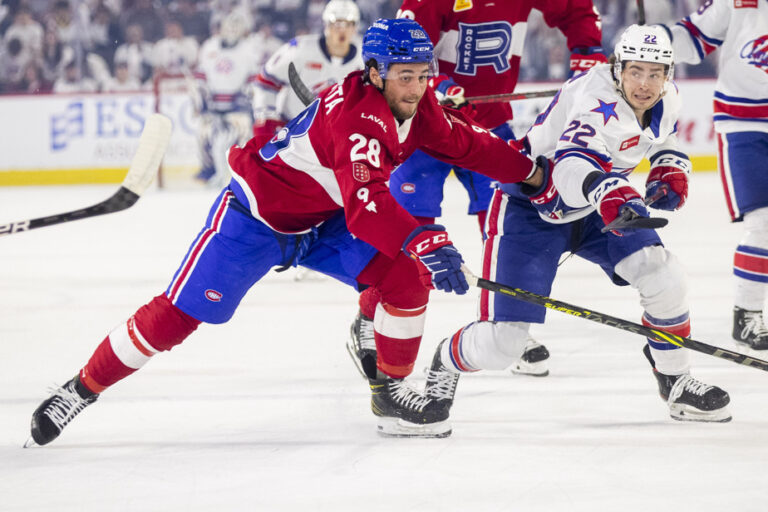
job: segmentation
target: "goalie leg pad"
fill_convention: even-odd
[[[524,352],[528,336],[529,323],[523,322],[494,322],[481,321],[471,323],[460,330],[451,337],[448,343],[443,344],[441,356],[442,362],[446,367],[465,372],[484,369],[489,370],[503,370],[519,359]]]
[[[195,330],[200,322],[184,313],[171,303],[165,295],[160,295],[141,308],[124,323],[113,329],[97,348],[86,365],[80,371],[81,382],[91,391],[98,393],[136,371],[149,361],[152,356],[161,351],[166,351],[179,344]]]

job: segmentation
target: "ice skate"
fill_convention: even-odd
[[[751,311],[743,309],[739,307],[734,307],[733,331],[732,335],[735,341],[748,347],[755,350],[764,350],[768,349],[768,327],[765,325],[762,311]]]
[[[452,372],[442,364],[441,357],[441,351],[443,344],[447,343],[447,340],[443,340],[438,346],[427,374],[425,389],[425,396],[430,399],[434,400],[438,408],[444,409],[440,416],[449,417],[450,409],[452,407],[458,381],[460,376],[460,372]]]
[[[529,336],[527,342],[524,352],[520,359],[513,364],[509,369],[513,374],[526,375],[537,377],[544,377],[549,375],[548,362],[547,362],[550,355],[546,347]]]
[[[731,420],[732,416],[726,407],[730,401],[728,393],[718,387],[705,384],[689,374],[677,375],[665,375],[656,370],[654,361],[650,353],[650,349],[647,344],[642,351],[653,367],[653,372],[658,382],[660,397],[668,403],[671,418],[680,421],[727,422]]]
[[[359,311],[350,328],[350,338],[347,342],[347,350],[353,362],[364,379],[376,378],[376,348],[374,336],[373,320],[364,315]]]
[[[93,403],[98,399],[99,395],[91,392],[80,383],[79,377],[75,376],[74,378],[62,386],[53,388],[52,395],[41,404],[32,415],[31,426],[31,438],[25,443],[24,448],[37,444],[41,446],[49,443],[57,438],[68,423],[87,406]]]
[[[451,435],[451,426],[447,421],[447,410],[435,401],[423,395],[408,385],[405,380],[383,377],[376,379],[370,379],[369,382],[372,393],[371,404],[372,411],[377,418],[377,428],[380,435],[387,437],[443,438]]]

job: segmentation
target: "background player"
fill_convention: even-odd
[[[219,33],[205,41],[200,50],[198,64],[194,74],[198,86],[196,102],[201,115],[200,129],[198,134],[202,167],[196,178],[214,187],[222,187],[231,178],[226,160],[226,151],[232,144],[243,144],[250,138],[252,121],[249,99],[249,83],[253,82],[263,59],[265,49],[260,47],[258,38],[247,37],[250,27],[250,15],[235,9],[222,19]]]
[[[164,293],[151,300],[105,338],[79,373],[40,405],[32,417],[32,441],[41,445],[53,441],[73,418],[112,385],[138,370],[159,352],[166,351],[181,343],[203,322],[214,324],[228,322],[245,293],[273,267],[301,264],[356,287],[377,286],[383,295],[374,318],[378,360],[376,376],[371,379],[372,407],[382,433],[397,435],[403,430],[420,437],[448,435],[431,411],[435,404],[407,386],[403,380],[412,370],[423,331],[429,287],[462,294],[469,288],[460,268],[462,260],[441,225],[422,226],[391,197],[387,184],[391,170],[418,147],[440,158],[487,173],[502,183],[542,176],[534,161],[462,115],[440,107],[426,83],[434,68],[433,46],[420,26],[411,20],[378,20],[366,33],[362,55],[367,67],[327,90],[264,147],[253,138],[243,147],[230,148],[228,159],[234,177],[213,204],[205,224]]]
[[[315,94],[340,81],[349,73],[362,68],[358,47],[355,43],[361,13],[353,0],[331,0],[325,7],[322,14],[324,33],[298,36],[279,48],[265,63],[254,84],[253,109],[255,121],[252,134],[260,141],[267,142],[288,121],[300,113],[305,107],[289,85],[288,70],[290,62],[294,64],[302,80]]]
[[[677,258],[664,248],[654,229],[601,231],[627,208],[634,216],[649,216],[641,196],[625,178],[647,154],[652,165],[646,187],[646,198],[656,198],[659,191],[667,192],[651,205],[662,210],[676,210],[686,202],[690,160],[677,150],[676,130],[680,103],[676,87],[671,82],[674,52],[663,28],[633,25],[627,28],[616,45],[613,65],[603,64],[569,80],[530,129],[523,142],[532,153],[552,158],[544,185],[538,188],[503,184],[495,193],[489,209],[497,223],[489,223],[484,251],[482,277],[548,296],[562,252],[570,251],[600,266],[615,284],[636,287],[644,311],[642,324],[687,337],[690,327],[684,272]],[[427,377],[426,394],[450,409],[460,373],[483,369],[502,369],[522,353],[530,323],[543,323],[546,308],[482,290],[478,321],[467,325],[439,344]],[[716,422],[730,421],[728,393],[717,387],[707,385],[689,375],[689,351],[672,344],[648,340],[643,350],[653,368],[661,396],[668,405],[671,417],[677,420]]]
[[[732,336],[736,341],[758,350],[768,350],[768,330],[762,317],[768,283],[768,2],[735,2],[728,0],[709,0],[695,12],[667,30],[672,38],[677,61],[699,64],[704,57],[720,47],[719,72],[714,95],[714,126],[717,133],[719,169],[726,201],[732,222],[744,221],[744,235],[735,251],[734,260],[735,289]]]
[[[606,59],[602,53],[599,13],[590,0],[527,1],[486,4],[469,0],[404,0],[397,17],[414,19],[425,28],[431,40],[436,43],[436,51],[441,77],[433,80],[439,99],[459,109],[470,111],[475,121],[505,139],[514,139],[510,125],[512,109],[509,103],[490,103],[469,107],[463,95],[478,96],[513,92],[517,83],[528,18],[533,8],[541,11],[547,24],[558,28],[566,36],[568,48],[572,51],[570,65],[573,73],[579,73]],[[482,230],[489,201],[493,191],[490,178],[437,160],[418,150],[393,173],[390,184],[392,194],[402,206],[424,224],[431,224],[441,213],[444,181],[452,170],[467,191],[470,201],[468,213],[477,215]],[[367,289],[360,297],[360,309],[351,329],[348,351],[363,376],[371,372],[376,357],[372,336],[371,318],[377,302],[376,289]],[[514,372],[541,376],[548,375],[546,360],[549,356],[548,349],[531,339],[523,357],[511,365]]]

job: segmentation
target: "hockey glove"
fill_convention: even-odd
[[[622,174],[610,172],[612,173],[601,173],[586,186],[586,199],[593,205],[605,224],[608,225],[619,217],[625,209],[630,209],[635,216],[646,217],[650,216],[639,193],[634,189]],[[627,227],[620,229],[610,231],[619,236],[636,231],[631,227]]]
[[[599,46],[593,47],[578,47],[573,49],[570,59],[570,77],[588,70],[598,64],[608,62],[603,52],[603,48]]]
[[[257,142],[257,146],[261,147],[270,141],[274,136],[285,124],[283,121],[274,119],[265,119],[267,120],[257,121],[253,126],[253,136]]]
[[[454,292],[460,295],[466,294],[469,286],[461,269],[463,260],[460,254],[449,239],[444,227],[440,225],[431,224],[418,227],[407,237],[403,244],[403,251],[416,261],[419,268],[421,282],[429,289],[435,288],[447,292]]]
[[[539,212],[540,216],[558,220],[563,218],[565,213],[572,209],[565,204],[554,185],[552,178],[552,171],[555,163],[540,155],[536,160],[537,165],[542,167],[544,174],[542,183],[537,189],[527,184],[521,184],[520,191],[528,197],[534,207]]]
[[[688,191],[688,183],[691,170],[691,163],[686,154],[672,151],[666,151],[657,153],[651,157],[651,168],[646,183],[646,198],[651,198],[658,194],[663,187],[667,187],[667,193],[649,204],[654,208],[664,210],[676,210],[682,207],[687,199]]]
[[[471,116],[475,110],[474,106],[466,100],[464,96],[465,92],[463,87],[458,85],[454,80],[446,75],[439,75],[429,79],[429,86],[434,89],[437,100],[441,105],[448,106]]]

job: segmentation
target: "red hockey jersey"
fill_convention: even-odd
[[[479,96],[514,92],[517,81],[529,15],[532,9],[541,11],[547,24],[558,28],[566,36],[568,48],[601,46],[600,18],[591,0],[507,0],[492,2],[481,0],[404,0],[397,16],[415,19],[426,30],[435,47],[440,73],[449,75],[464,88],[467,96]],[[508,103],[477,104],[476,120],[487,128],[494,128],[512,118],[512,109]]]
[[[501,182],[516,182],[525,179],[533,169],[533,161],[458,112],[439,106],[433,92],[429,88],[421,100],[415,115],[401,124],[396,121],[383,95],[374,86],[363,83],[361,71],[349,74],[344,82],[327,90],[261,149],[253,139],[243,147],[232,147],[228,157],[235,181],[252,214],[278,232],[289,233],[305,232],[326,220],[343,208],[350,232],[392,258],[398,254],[405,239],[418,225],[417,221],[398,204],[389,192],[388,182],[391,171],[419,148],[435,158],[483,173]]]

